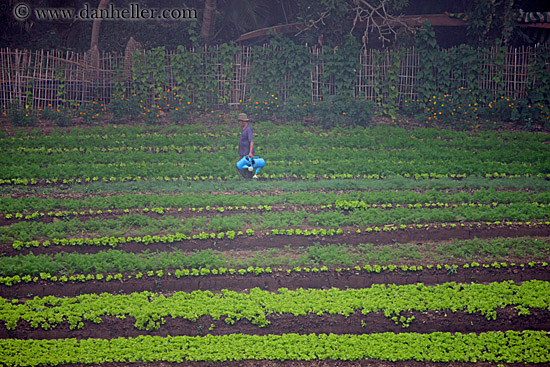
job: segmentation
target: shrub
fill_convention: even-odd
[[[71,115],[66,112],[64,107],[59,107],[61,108],[55,109],[50,107],[41,111],[41,118],[54,122],[57,126],[64,127],[69,126],[72,120]]]
[[[9,120],[16,126],[35,126],[37,121],[36,116],[31,106],[27,105],[24,106],[19,103],[19,101],[15,101],[8,106],[7,111],[7,115]]]
[[[333,96],[331,96],[318,102],[312,108],[312,113],[315,119],[321,123],[324,127],[332,127],[343,123],[358,126],[366,126],[370,124],[374,108],[374,104],[372,101],[364,99],[357,99]]]

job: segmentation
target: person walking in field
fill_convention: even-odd
[[[254,134],[252,129],[249,123],[249,119],[245,113],[239,113],[237,119],[238,123],[242,130],[240,136],[239,145],[238,150],[239,158],[241,158],[248,155],[251,159],[254,158]],[[248,178],[249,171],[239,170],[239,171],[243,177]],[[255,173],[252,178],[258,178]]]

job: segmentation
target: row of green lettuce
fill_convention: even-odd
[[[550,216],[550,206],[531,203],[514,203],[507,205],[489,206],[463,206],[436,208],[397,207],[392,209],[376,208],[360,210],[330,210],[310,211],[304,208],[293,210],[249,212],[214,213],[210,215],[195,215],[190,217],[166,215],[155,218],[144,213],[126,214],[111,219],[95,216],[84,218],[71,216],[61,217],[49,223],[41,221],[19,221],[0,227],[0,243],[12,243],[17,248],[41,245],[35,242],[41,240],[42,246],[56,243],[62,239],[72,237],[71,243],[64,241],[60,244],[84,244],[83,234],[94,233],[96,237],[136,237],[155,236],[159,233],[179,233],[168,242],[192,239],[233,239],[244,231],[262,234],[312,235],[331,236],[342,233],[340,228],[352,227],[362,229],[367,232],[388,231],[396,229],[405,229],[430,223],[441,223],[452,228],[473,222],[509,225],[519,222],[529,225],[546,225]],[[320,230],[308,231],[312,227]]]
[[[69,211],[86,212],[90,210],[106,212],[110,210],[136,209],[199,208],[218,210],[219,207],[250,208],[262,206],[287,205],[299,206],[314,205],[330,205],[335,203],[339,200],[348,201],[360,201],[366,204],[374,205],[407,203],[413,205],[420,204],[424,206],[455,203],[506,204],[522,202],[531,202],[545,204],[550,203],[550,185],[547,190],[539,190],[520,191],[489,189],[451,190],[444,190],[428,189],[423,191],[407,189],[398,191],[392,190],[347,190],[343,192],[280,192],[275,194],[268,191],[266,195],[251,195],[247,193],[218,194],[206,192],[186,193],[182,192],[165,194],[150,194],[121,192],[117,195],[111,196],[63,197],[65,198],[31,196],[19,197],[0,196],[0,213],[19,213],[24,214],[43,213],[48,214]]]
[[[252,360],[295,361],[337,360],[351,361],[368,359],[386,361],[466,362],[513,363],[550,363],[550,335],[543,331],[507,331],[475,334],[449,333],[438,332],[427,334],[405,333],[389,333],[354,335],[314,334],[305,335],[291,334],[260,336],[236,334],[220,336],[189,337],[185,336],[164,337],[140,336],[135,338],[34,340],[0,339],[0,358],[6,366],[32,367],[42,365],[53,366],[67,364],[97,364],[113,362],[129,363],[136,362],[169,362],[202,361],[215,362]]]
[[[168,317],[196,321],[203,316],[210,316],[214,320],[224,320],[229,326],[241,320],[247,320],[260,328],[270,325],[269,316],[287,314],[295,316],[316,315],[321,316],[327,314],[348,316],[359,311],[363,315],[379,311],[406,329],[415,318],[406,318],[401,314],[406,311],[416,311],[420,312],[437,311],[480,313],[489,320],[497,320],[497,309],[512,307],[518,312],[518,316],[530,315],[530,309],[550,310],[550,282],[531,280],[517,285],[510,281],[496,282],[488,284],[463,284],[452,282],[428,287],[421,283],[408,285],[376,284],[368,288],[342,290],[334,288],[328,290],[316,289],[304,289],[290,290],[280,287],[276,293],[254,288],[247,292],[237,292],[223,289],[219,294],[209,291],[177,292],[168,296],[149,292],[133,293],[129,295],[120,295],[105,293],[60,298],[53,296],[39,297],[21,302],[0,297],[0,321],[10,330],[16,329],[20,321],[27,321],[32,328],[52,329],[64,322],[69,324],[70,329],[84,328],[84,321],[100,323],[107,317],[116,317],[122,319],[129,317],[135,319],[134,327],[140,330],[158,330]]]
[[[231,268],[221,267],[211,269],[207,267],[199,268],[168,270],[148,270],[143,272],[125,273],[93,274],[53,275],[42,271],[37,275],[26,275],[0,276],[0,284],[9,287],[23,283],[41,283],[46,282],[63,284],[69,282],[81,282],[98,281],[105,282],[118,281],[122,282],[134,279],[152,279],[156,280],[171,278],[210,276],[258,276],[264,274],[286,275],[297,274],[315,275],[330,272],[340,273],[344,272],[365,273],[377,273],[398,271],[402,274],[426,270],[444,271],[447,276],[456,276],[461,266],[454,264],[418,265],[368,265],[329,269],[327,265],[308,267],[295,266],[291,268],[276,268],[256,266],[250,266],[246,268]],[[509,268],[516,272],[523,270],[528,266],[532,268],[536,266],[546,268],[548,263],[531,261],[527,264],[521,264],[502,262],[497,262],[481,264],[475,261],[471,263],[462,264],[461,269],[478,268],[505,269]]]
[[[246,269],[247,274],[259,267],[263,268],[270,267],[275,271],[297,268],[308,269],[342,268],[359,266],[366,271],[365,265],[382,266],[395,264],[397,260],[418,265],[414,269],[420,269],[420,264],[469,264],[474,262],[497,265],[510,264],[517,262],[547,261],[550,257],[550,239],[527,237],[513,238],[495,237],[489,239],[457,240],[442,243],[416,242],[390,245],[366,243],[353,245],[339,244],[322,245],[318,243],[302,248],[272,248],[235,256],[231,253],[213,249],[185,251],[180,249],[170,249],[152,252],[147,250],[137,253],[111,249],[104,250],[97,253],[83,253],[62,251],[51,254],[22,254],[0,257],[0,275],[9,277],[18,276],[22,277],[27,276],[36,281],[45,279],[52,280],[53,276],[57,276],[57,280],[65,274],[67,281],[72,275],[87,274],[84,279],[88,278],[97,279],[97,274],[90,278],[91,273],[102,273],[105,280],[108,273],[130,272],[134,274],[125,274],[124,279],[141,272],[157,276],[157,271],[162,270],[164,275],[175,269],[189,268],[192,274],[200,273],[202,269],[218,269],[218,274],[223,272],[221,268],[235,269],[235,273],[242,273],[242,269]],[[13,278],[8,282],[13,283]]]

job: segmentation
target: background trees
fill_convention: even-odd
[[[461,43],[490,44],[500,40],[516,44],[528,41],[518,29],[511,16],[513,9],[522,9],[526,11],[550,11],[550,6],[546,0],[473,0],[314,0],[190,0],[120,0],[116,2],[117,9],[138,3],[144,8],[160,8],[197,9],[198,18],[185,20],[110,20],[101,22],[101,29],[98,36],[99,49],[106,51],[123,51],[131,36],[147,48],[163,46],[173,50],[179,45],[185,46],[226,43],[237,39],[242,34],[253,30],[285,24],[299,23],[305,29],[290,33],[297,43],[302,43],[337,46],[345,42],[345,37],[350,34],[370,48],[411,45],[416,33],[400,23],[400,15],[463,13],[468,16],[465,27],[436,27],[436,37],[441,47],[450,47]],[[31,18],[24,22],[15,21],[11,11],[18,0],[8,0],[0,3],[0,47],[39,49],[61,48],[83,52],[90,49],[93,21],[41,21]],[[100,0],[34,0],[26,2],[33,7],[82,8],[86,2],[91,7],[98,7]],[[246,41],[253,44],[261,44],[266,41],[266,36]]]

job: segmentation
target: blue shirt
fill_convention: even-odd
[[[242,131],[240,135],[240,138],[238,152],[239,156],[244,156],[249,154],[250,152],[250,144],[253,140],[253,132],[249,124]],[[253,152],[254,154],[254,150],[253,148]]]

